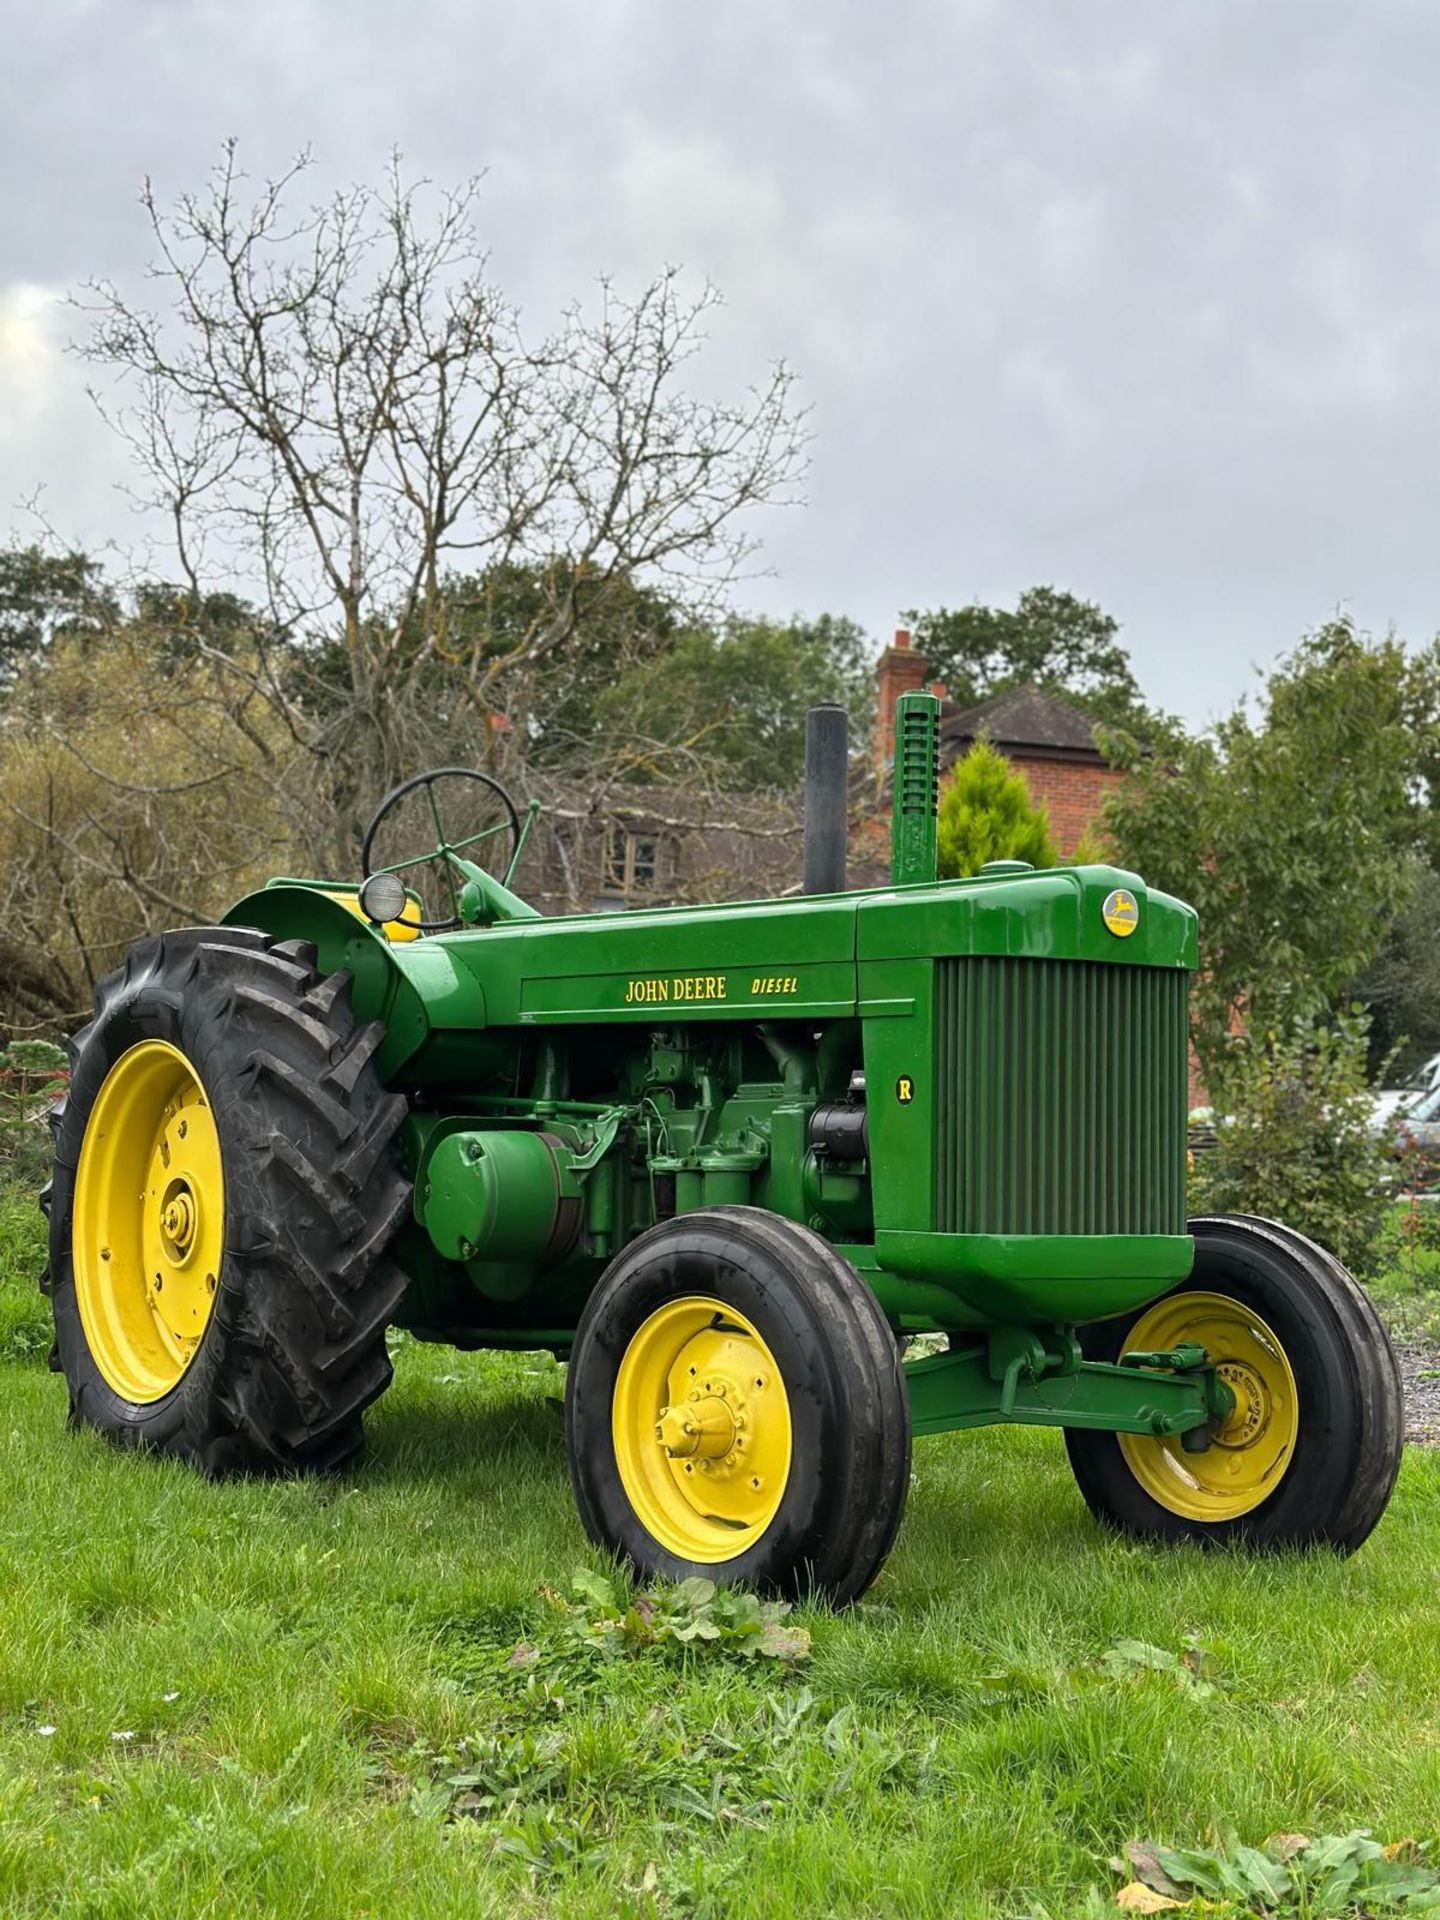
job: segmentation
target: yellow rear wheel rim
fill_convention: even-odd
[[[1291,1463],[1298,1437],[1299,1409],[1295,1378],[1282,1344],[1267,1323],[1251,1309],[1226,1295],[1188,1291],[1155,1303],[1132,1328],[1125,1343],[1127,1351],[1167,1350],[1188,1342],[1201,1345],[1234,1397],[1234,1408],[1203,1453],[1185,1453],[1178,1436],[1119,1435],[1120,1449],[1136,1480],[1163,1508],[1188,1520],[1213,1523],[1234,1519],[1254,1510],[1273,1493]]]
[[[104,1380],[122,1399],[137,1404],[153,1404],[175,1387],[191,1363],[213,1312],[219,1281],[225,1230],[224,1178],[218,1132],[203,1085],[186,1056],[169,1043],[147,1039],[126,1050],[112,1066],[96,1097],[84,1133],[75,1182],[72,1259],[78,1309],[87,1346]]]
[[[792,1427],[787,1390],[770,1349],[751,1321],[721,1300],[698,1295],[673,1300],[650,1315],[635,1332],[620,1361],[612,1404],[612,1439],[620,1480],[637,1517],[654,1542],[680,1559],[707,1565],[730,1561],[754,1545],[772,1523],[783,1499],[791,1467]]]

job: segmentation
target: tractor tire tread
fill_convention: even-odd
[[[873,1294],[852,1266],[812,1230],[760,1208],[724,1204],[687,1213],[652,1227],[629,1243],[597,1284],[582,1316],[566,1379],[567,1455],[577,1506],[591,1539],[626,1554],[638,1568],[673,1578],[698,1571],[841,1607],[856,1600],[883,1566],[901,1522],[910,1478],[910,1409],[897,1344]],[[790,1390],[792,1418],[807,1421],[808,1445],[797,1426],[791,1485],[775,1517],[756,1541],[719,1569],[679,1560],[646,1534],[623,1491],[615,1461],[609,1411],[614,1369],[637,1324],[665,1298],[691,1291],[711,1293],[757,1321]]]
[[[1352,1551],[1364,1542],[1385,1510],[1398,1477],[1404,1446],[1404,1382],[1393,1344],[1368,1294],[1334,1255],[1294,1228],[1253,1215],[1239,1213],[1196,1217],[1191,1229],[1236,1225],[1265,1234],[1310,1264],[1323,1285],[1326,1302],[1345,1330],[1344,1351],[1354,1371],[1355,1425],[1352,1438],[1356,1467],[1346,1499],[1329,1524],[1326,1538],[1345,1551]]]
[[[1197,1216],[1188,1223],[1197,1243],[1196,1270],[1175,1292],[1237,1289],[1285,1343],[1301,1398],[1296,1457],[1275,1490],[1251,1512],[1216,1522],[1190,1521],[1161,1507],[1142,1491],[1124,1463],[1115,1435],[1067,1429],[1066,1446],[1078,1486],[1098,1519],[1126,1531],[1211,1544],[1235,1542],[1252,1549],[1324,1546],[1348,1555],[1363,1544],[1383,1514],[1395,1485],[1403,1446],[1403,1396],[1400,1369],[1386,1331],[1363,1289],[1333,1255],[1293,1228],[1246,1213]],[[1112,1320],[1082,1329],[1082,1346],[1088,1359],[1113,1360],[1124,1345],[1125,1323]],[[1206,1270],[1213,1265],[1220,1277],[1207,1287]]]
[[[70,1389],[72,1418],[93,1423],[120,1440],[189,1458],[205,1475],[333,1469],[354,1457],[362,1443],[361,1417],[392,1378],[384,1333],[407,1284],[389,1249],[409,1207],[410,1187],[388,1157],[408,1104],[383,1088],[372,1067],[380,1023],[357,1026],[351,1011],[348,974],[316,975],[313,946],[240,928],[204,928],[144,938],[96,989],[93,1019],[71,1041],[72,1092],[57,1127],[57,1178],[64,1202],[51,1211],[57,1345]],[[169,1039],[191,1058],[217,1112],[226,1180],[227,1234],[215,1308],[195,1359],[172,1390],[152,1406],[130,1406],[111,1391],[89,1357],[75,1304],[67,1240],[76,1163],[90,1103],[116,1052],[142,1035]]]

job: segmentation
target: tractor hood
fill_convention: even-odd
[[[752,1012],[759,1019],[831,1017],[882,1011],[884,963],[979,955],[1183,969],[1196,965],[1196,917],[1192,909],[1120,868],[1096,865],[1033,871],[991,871],[969,880],[742,903],[540,918],[395,942],[362,920],[334,883],[279,881],[235,903],[225,922],[316,942],[321,970],[351,969],[358,1011],[387,1020],[392,1067],[415,1051],[431,1033],[591,1022],[708,1021]]]

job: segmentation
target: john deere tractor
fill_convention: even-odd
[[[909,1485],[912,1436],[998,1423],[1061,1428],[1080,1493],[1104,1523],[1156,1539],[1357,1548],[1381,1517],[1398,1469],[1402,1415],[1395,1357],[1366,1297],[1336,1259],[1289,1227],[1249,1216],[1186,1218],[1187,984],[1197,961],[1194,912],[1127,872],[1096,864],[1041,871],[999,860],[964,882],[936,882],[937,702],[912,694],[898,708],[891,883],[845,891],[843,715],[811,714],[804,892],[741,904],[541,917],[510,889],[528,825],[485,774],[442,768],[397,788],[371,823],[358,881],[276,880],[239,901],[218,924],[144,938],[97,991],[58,1124],[50,1224],[55,1341],[74,1416],[123,1441],[188,1458],[206,1475],[339,1467],[361,1447],[361,1415],[390,1381],[386,1328],[463,1348],[548,1349],[567,1359],[565,1438],[575,1501],[589,1536],[652,1576],[706,1575],[849,1602],[872,1582],[895,1540]],[[909,1335],[948,1334],[947,1349],[906,1360]]]

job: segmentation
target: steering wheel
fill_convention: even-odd
[[[520,822],[514,805],[505,789],[492,776],[473,769],[450,767],[427,770],[397,785],[381,802],[365,831],[361,853],[364,880],[378,873],[399,874],[425,865],[444,880],[452,910],[450,917],[415,922],[422,933],[452,930],[465,924],[460,911],[460,890],[469,876],[461,856],[466,850],[508,831],[511,837],[508,860],[513,861],[521,840]],[[428,850],[401,858],[372,864],[377,839],[386,821],[407,810],[405,804],[410,797],[423,795],[436,838]],[[454,840],[448,838],[436,789],[440,782],[465,783],[488,791],[482,796],[473,792],[464,795],[473,808],[477,800],[493,810],[498,805],[500,819]],[[452,789],[449,812],[453,822],[459,810],[459,793]],[[413,801],[410,810],[420,810]]]

